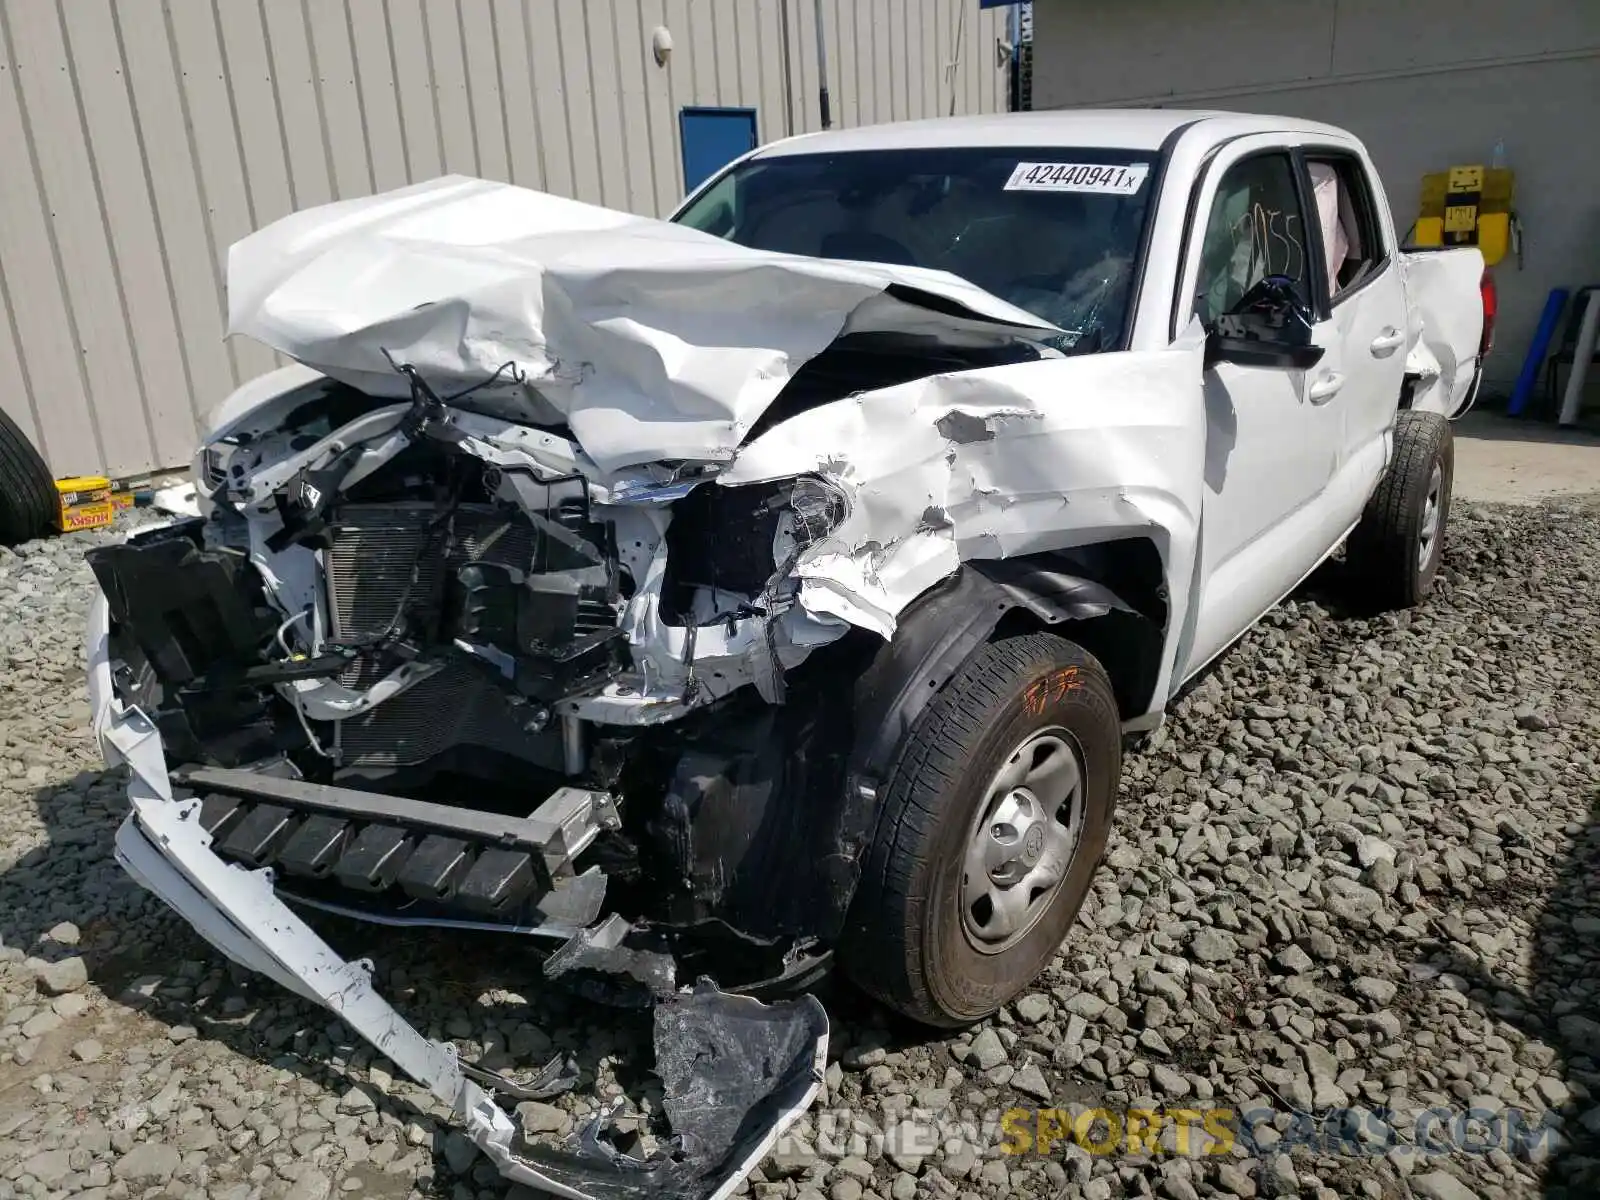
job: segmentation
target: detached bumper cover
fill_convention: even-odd
[[[119,707],[111,691],[104,601],[95,604],[89,623],[89,679],[95,732],[109,761],[128,764],[131,812],[116,836],[116,858],[137,882],[164,901],[228,958],[331,1010],[422,1086],[452,1108],[470,1138],[507,1179],[576,1200],[663,1196],[717,1199],[730,1195],[819,1092],[827,1051],[827,1019],[814,997],[772,1006],[722,993],[707,983],[662,1000],[655,1013],[656,1068],[663,1079],[666,1111],[673,1128],[672,1152],[638,1160],[621,1153],[605,1137],[607,1114],[598,1114],[560,1150],[524,1143],[512,1117],[471,1077],[452,1046],[426,1039],[372,987],[370,961],[345,961],[275,895],[269,870],[245,870],[216,856],[200,820],[200,800],[174,800],[158,733],[141,712]]]

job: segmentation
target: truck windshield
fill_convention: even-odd
[[[674,220],[752,248],[826,258],[909,265],[946,270],[1068,331],[1059,348],[1073,354],[1122,347],[1143,231],[1151,206],[1153,157],[1149,153],[1101,149],[977,147],[973,148],[852,151],[755,159],[733,168],[678,213]]]

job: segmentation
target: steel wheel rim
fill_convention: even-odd
[[[1425,498],[1418,543],[1418,573],[1426,572],[1437,547],[1440,523],[1443,482],[1442,464],[1435,462],[1432,469]]]
[[[1003,953],[1024,938],[1048,911],[1067,876],[1082,837],[1085,816],[1083,755],[1076,738],[1063,728],[1054,726],[1030,733],[1013,750],[989,782],[968,832],[963,859],[960,901],[963,930],[973,948],[986,955]]]

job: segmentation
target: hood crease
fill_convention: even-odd
[[[825,260],[751,249],[693,229],[496,182],[450,176],[379,195],[329,204],[291,214],[234,244],[228,260],[229,328],[376,398],[405,399],[410,387],[388,360],[412,364],[441,396],[483,383],[511,363],[525,381],[500,380],[481,393],[511,418],[532,422],[553,409],[602,472],[669,458],[726,462],[798,369],[847,332],[905,333],[969,346],[1046,340],[1062,331],[952,274],[923,268]]]

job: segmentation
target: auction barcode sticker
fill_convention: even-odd
[[[1005,190],[1057,191],[1103,193],[1121,195],[1132,195],[1138,192],[1149,171],[1148,164],[1119,165],[1019,162],[1005,184]]]

